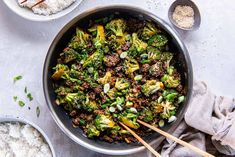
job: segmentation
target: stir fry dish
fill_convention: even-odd
[[[155,126],[162,127],[176,120],[177,109],[183,104],[186,92],[183,82],[183,78],[177,69],[177,64],[176,57],[173,52],[170,52],[169,43],[170,39],[166,33],[151,21],[144,21],[136,19],[127,19],[115,17],[105,17],[91,22],[87,28],[76,28],[76,32],[62,52],[61,52],[56,65],[53,69],[52,79],[53,79],[56,96],[56,104],[63,107],[71,118],[73,127],[80,127],[88,138],[102,140],[112,142],[124,141],[128,143],[136,142],[135,138],[118,123],[121,122],[135,131],[140,136],[149,135],[151,131],[138,124],[137,119],[141,120]]]

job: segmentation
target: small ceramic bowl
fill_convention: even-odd
[[[31,126],[37,130],[42,136],[44,140],[48,145],[51,151],[53,157],[56,157],[55,151],[51,143],[51,142],[48,137],[43,131],[40,127],[33,123],[23,118],[13,116],[9,115],[0,115],[0,123],[15,123],[17,122],[23,124],[27,124]]]
[[[24,18],[28,20],[35,21],[40,21],[38,22],[44,21],[48,21],[52,20],[57,19],[66,15],[73,11],[82,1],[83,0],[77,0],[72,4],[63,10],[57,13],[49,15],[48,16],[36,14],[31,10],[26,8],[20,7],[17,1],[18,0],[3,0],[3,1],[6,5],[11,10],[15,13]]]
[[[200,27],[201,19],[200,13],[198,8],[195,3],[190,0],[175,0],[177,1],[173,2],[168,11],[168,17],[171,23],[178,29],[186,31],[192,30],[196,30]],[[181,27],[174,21],[172,16],[175,9],[178,5],[187,6],[191,6],[194,11],[194,23],[193,27],[189,28],[183,28]]]

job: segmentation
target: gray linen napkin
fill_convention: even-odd
[[[192,99],[188,108],[185,115],[185,119],[178,127],[173,134],[173,135],[190,143],[194,145],[203,150],[205,150],[205,137],[204,133],[212,135],[212,142],[219,152],[228,155],[235,155],[235,100],[215,95],[209,90],[204,82],[195,82],[194,85]],[[162,148],[161,155],[164,157],[197,157],[198,155],[186,148],[179,145],[172,141],[167,139],[164,144]]]

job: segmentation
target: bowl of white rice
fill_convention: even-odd
[[[49,139],[45,133],[36,125],[29,121],[22,118],[10,116],[0,116],[0,157],[56,157],[55,152]]]
[[[52,20],[57,19],[66,15],[73,11],[82,1],[83,0],[3,0],[3,1],[6,5],[11,10],[15,13],[24,18],[28,20],[35,21],[48,21]]]

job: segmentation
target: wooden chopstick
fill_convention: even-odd
[[[32,6],[31,5],[31,9],[36,6],[45,1],[46,0],[41,0],[39,1]]]
[[[28,1],[26,0],[24,0],[19,3],[22,4]]]
[[[140,120],[137,120],[139,123],[155,131],[169,139],[170,139],[190,149],[205,157],[216,157],[212,155],[192,145],[186,142],[175,137],[164,131],[162,131],[162,130],[155,127]]]
[[[148,144],[140,137],[133,131],[128,127],[122,123],[120,121],[119,123],[127,130],[140,142],[151,152],[157,157],[161,157],[161,156],[158,152],[154,151],[156,150],[154,149]]]

